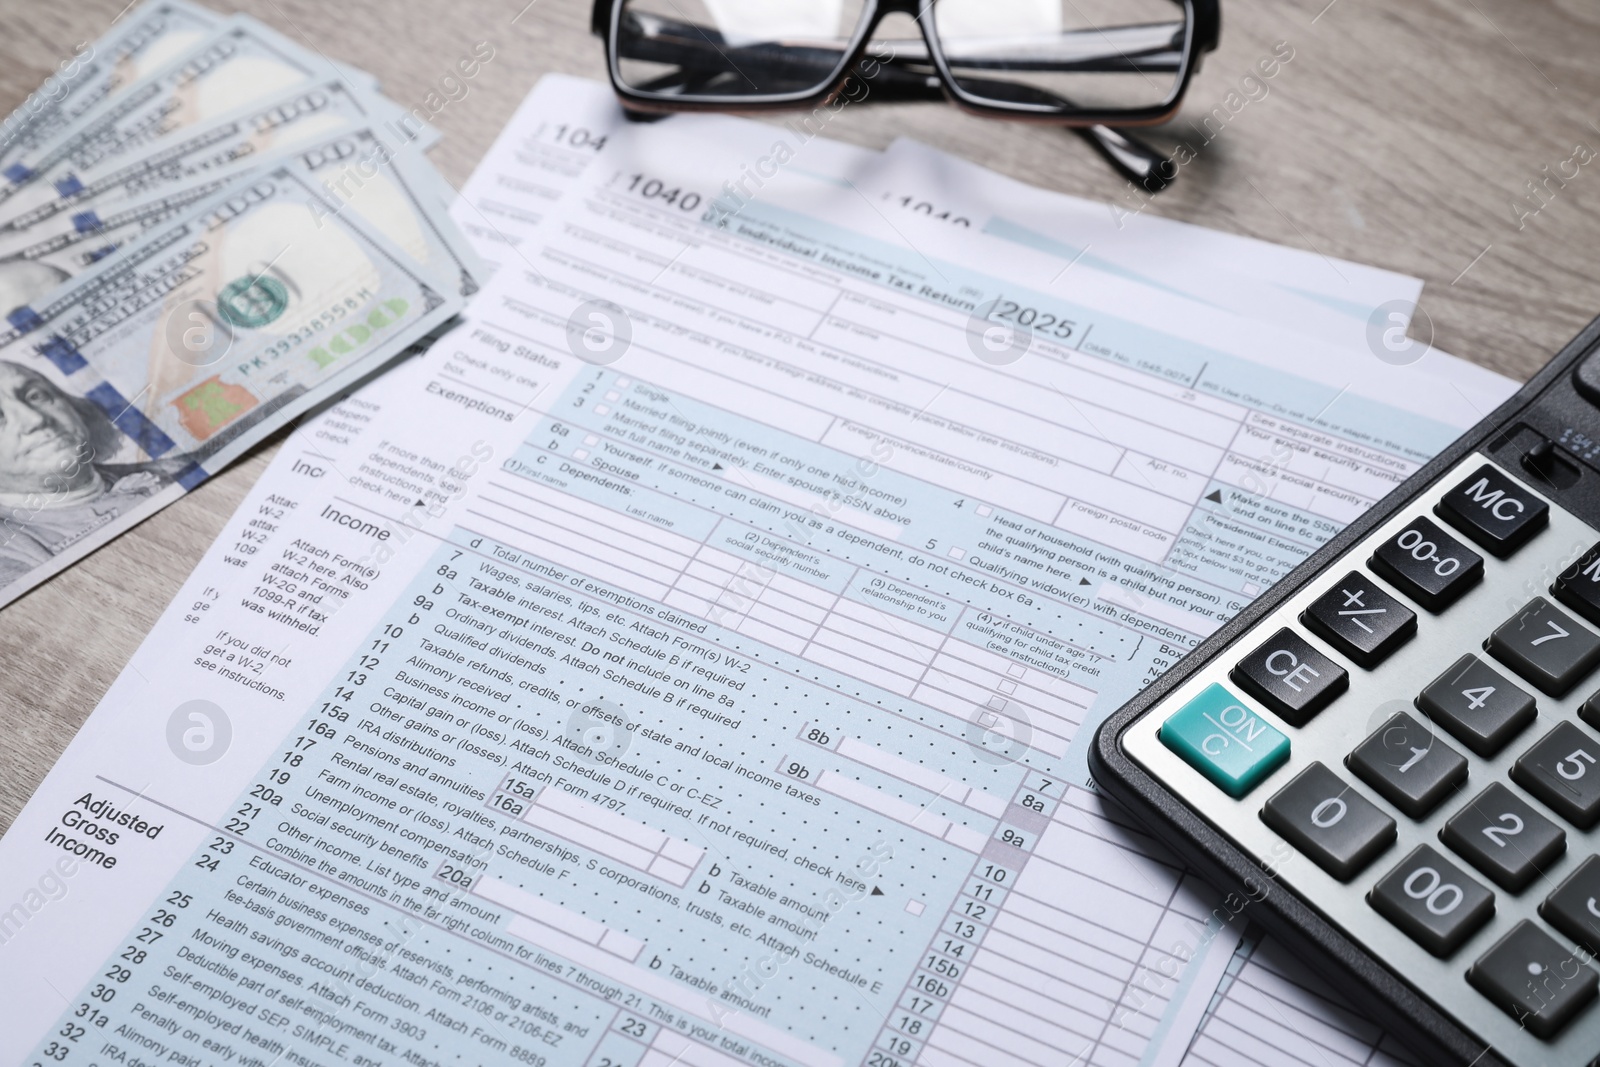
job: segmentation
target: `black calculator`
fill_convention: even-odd
[[[1598,318],[1516,395],[1303,563],[1104,724],[1090,753],[1094,777],[1218,887],[1252,901],[1245,910],[1429,1063],[1600,1066],[1600,608],[1600,323]]]

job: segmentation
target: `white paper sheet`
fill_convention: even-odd
[[[1307,1067],[1409,1067],[1416,1062],[1407,1050],[1354,1010],[1340,994],[1312,974],[1274,940],[1252,935],[1241,945],[1225,976],[1196,1038],[1181,1059],[1184,1067],[1274,1067],[1303,1064]]]
[[[903,137],[892,143],[887,155],[902,166],[889,196],[894,204],[932,216],[949,211],[969,218],[973,226],[1017,243],[1045,245],[1066,256],[1155,286],[1175,289],[1247,317],[1262,318],[1330,340],[1365,342],[1365,330],[1381,307],[1381,325],[1407,327],[1423,286],[1420,279],[1326,255],[1314,249],[1298,249],[1189,224],[1150,213],[1129,214],[1125,209],[1039,189]],[[1358,336],[1343,333],[1353,326],[1362,329]]]

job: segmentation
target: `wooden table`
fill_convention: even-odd
[[[1427,284],[1414,336],[1432,327],[1436,345],[1521,380],[1600,309],[1600,63],[1600,7],[1587,0],[1277,0],[1226,0],[1222,45],[1195,80],[1182,117],[1154,139],[1188,143],[1197,155],[1148,211],[1420,276]],[[0,613],[0,829],[8,826],[273,454],[270,444],[165,511]],[[587,0],[213,0],[218,8],[246,10],[293,38],[374,73],[397,102],[414,105],[480,40],[496,50],[467,95],[434,118],[446,138],[433,154],[445,176],[459,186],[542,72],[604,77],[600,44],[589,36]],[[829,135],[877,148],[908,134],[1035,184],[1133,208],[1141,201],[1082,142],[1058,130],[977,120],[940,105],[848,108],[829,125]],[[125,0],[0,0],[0,107],[13,108],[80,42],[103,34]],[[1294,55],[1270,82],[1241,83],[1281,41]],[[1219,106],[1227,121],[1202,121]]]

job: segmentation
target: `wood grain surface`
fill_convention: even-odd
[[[1441,348],[1523,380],[1600,309],[1595,278],[1600,238],[1600,6],[1589,0],[1225,0],[1222,45],[1197,76],[1181,117],[1151,139],[1196,150],[1175,184],[1144,210],[1420,276],[1427,283],[1413,331]],[[175,505],[0,612],[0,830],[11,822],[271,457],[271,443]],[[411,107],[481,40],[496,50],[467,95],[434,118],[445,137],[432,154],[446,178],[459,187],[538,76],[550,70],[603,78],[601,47],[588,33],[586,0],[214,0],[219,10],[244,10],[336,62],[373,71],[391,98]],[[1135,209],[1141,202],[1082,142],[1059,130],[984,121],[931,105],[846,108],[829,126],[829,135],[876,148],[907,134],[1034,184]],[[80,42],[100,36],[123,9],[123,0],[0,0],[0,108],[11,110]],[[1240,83],[1279,42],[1289,42],[1294,57],[1260,90]],[[1237,112],[1205,131],[1202,117],[1231,103]],[[908,24],[884,27],[886,36],[913,32]]]

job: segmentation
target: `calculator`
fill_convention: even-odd
[[[1600,323],[1598,318],[1517,394],[1289,574],[1102,725],[1090,752],[1091,769],[1101,789],[1127,806],[1219,889],[1247,901],[1240,916],[1263,925],[1429,1063],[1600,1066],[1600,526]]]

